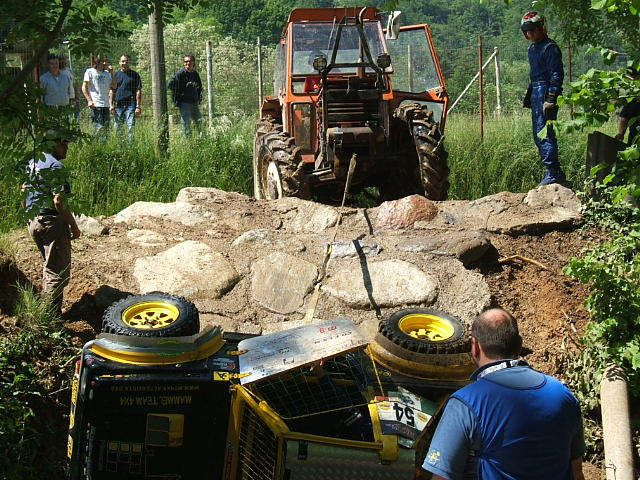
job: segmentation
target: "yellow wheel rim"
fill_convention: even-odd
[[[179,318],[179,311],[177,307],[171,304],[161,301],[148,301],[137,303],[129,307],[122,312],[122,319],[125,324],[136,329],[157,329],[165,327],[174,323]]]
[[[435,342],[447,340],[453,336],[455,332],[454,327],[451,322],[436,315],[421,313],[416,313],[404,316],[400,319],[398,324],[401,331],[407,335],[419,340],[423,340]]]

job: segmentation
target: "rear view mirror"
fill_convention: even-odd
[[[388,18],[386,30],[385,38],[389,40],[396,40],[398,37],[400,29],[400,19],[401,11],[396,10],[396,11],[391,12]]]

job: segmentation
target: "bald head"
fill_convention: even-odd
[[[519,356],[522,344],[522,339],[519,333],[517,323],[515,319],[511,314],[504,310],[499,308],[493,308],[483,312],[477,317],[472,326],[472,335],[478,342],[481,346],[487,358],[495,360],[510,358],[516,358]]]

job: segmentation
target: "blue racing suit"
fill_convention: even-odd
[[[542,40],[531,44],[528,49],[528,56],[530,67],[530,102],[532,113],[532,129],[534,141],[538,149],[541,160],[546,169],[545,175],[541,184],[560,182],[566,180],[558,159],[558,147],[556,135],[552,126],[547,127],[546,137],[541,138],[537,135],[544,127],[547,120],[555,120],[557,116],[557,107],[549,109],[546,117],[543,108],[545,100],[555,104],[555,100],[562,92],[562,85],[564,74],[561,51],[555,42],[547,37]]]

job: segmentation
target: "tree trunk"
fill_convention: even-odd
[[[166,91],[166,67],[164,51],[163,26],[163,4],[164,0],[152,0],[150,4],[152,11],[149,17],[149,27],[151,63],[152,91],[152,98],[154,122],[156,135],[155,144],[156,153],[161,157],[167,154],[169,141],[168,118],[168,109]]]

